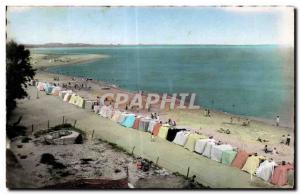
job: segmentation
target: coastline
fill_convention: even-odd
[[[54,67],[61,66],[77,64],[81,63],[92,62],[100,59],[104,59],[109,57],[111,56],[100,54],[87,54],[83,55],[79,54],[61,55],[52,55],[33,53],[35,52],[30,51],[31,53],[31,62],[32,66],[38,70],[45,71],[50,67]]]
[[[259,152],[263,144],[256,141],[257,137],[258,137],[270,140],[269,145],[278,147],[279,140],[282,134],[290,134],[294,137],[294,129],[289,127],[276,127],[269,122],[255,118],[251,118],[251,126],[247,127],[242,127],[242,122],[249,118],[241,115],[235,115],[228,113],[215,110],[211,110],[212,118],[205,117],[203,107],[199,110],[185,110],[163,111],[159,113],[162,120],[166,120],[171,117],[174,120],[181,126],[187,126],[192,129],[200,132],[209,135],[219,138],[238,147],[242,147],[251,150],[256,150]],[[93,80],[88,82],[92,89],[89,91],[75,91],[80,95],[89,100],[95,100],[96,96],[100,96],[108,91],[102,88],[108,87],[110,88],[109,92],[114,93],[120,92],[129,94],[134,96],[134,92],[123,89],[118,87],[114,87],[112,84],[104,82],[100,80]],[[45,65],[38,69],[36,77],[37,78],[42,81],[54,82],[52,77],[59,76],[61,82],[70,82],[75,77],[64,75],[51,73],[46,71],[48,66]],[[281,151],[285,153],[283,159],[289,161],[293,161],[294,154],[293,153],[293,149],[285,148]],[[228,135],[216,132],[219,128],[229,129],[232,131],[232,135],[228,136]],[[65,64],[51,64],[51,66],[56,66],[74,64],[72,60]],[[89,59],[85,58],[83,62],[87,62],[101,59],[101,57],[96,59],[94,58]],[[230,122],[230,117],[234,117],[234,121],[232,125]],[[144,110],[144,112],[140,112],[140,114],[150,114]],[[76,78],[76,80],[80,80],[82,78]],[[38,68],[35,65],[34,68]],[[156,112],[155,110],[151,112]]]
[[[67,56],[69,59],[69,61],[65,61],[59,62],[56,61],[52,63],[38,63],[41,65],[36,66],[35,64],[34,66],[37,70],[41,72],[55,75],[64,76],[69,79],[79,76],[71,76],[60,74],[53,73],[46,70],[50,67],[54,67],[70,65],[82,63],[86,63],[95,61],[103,59],[110,57],[111,56],[100,54],[85,54],[83,55],[79,54],[77,55],[60,55],[59,59],[63,58]],[[250,116],[232,114],[232,113],[222,111],[213,109],[210,109],[211,112],[215,114],[224,114],[231,117],[239,117],[242,119],[248,119],[252,121],[259,122],[269,125],[274,125],[275,121],[275,120],[267,118]],[[106,82],[102,80],[94,80],[93,78],[93,82],[97,83],[97,82],[102,85],[104,85],[108,87],[113,87],[119,91],[122,92],[129,94],[132,94],[138,91],[132,91],[116,86],[112,83]],[[284,122],[282,122],[282,126],[283,128],[287,128],[291,130],[293,130],[294,126],[292,126]],[[43,54],[32,54],[41,57],[49,56],[51,55]],[[78,78],[89,78],[87,77],[81,76]],[[201,109],[207,108],[205,107],[200,105]],[[149,92],[145,91],[143,92],[147,93]]]

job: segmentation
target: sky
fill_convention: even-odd
[[[23,44],[64,43],[112,44],[226,44],[236,44],[240,45],[257,44],[278,44],[293,45],[294,39],[294,17],[293,8],[289,7],[112,7],[8,7],[7,12],[7,34],[8,40],[12,39]]]

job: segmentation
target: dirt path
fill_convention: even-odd
[[[159,165],[173,172],[178,172],[185,175],[189,166],[190,168],[190,176],[194,174],[197,176],[196,179],[201,184],[215,188],[272,188],[274,186],[256,177],[251,180],[249,174],[238,169],[224,165],[187,150],[179,146],[162,139],[156,138],[155,142],[150,141],[150,134],[132,129],[123,127],[112,121],[101,117],[87,110],[79,108],[67,103],[64,103],[60,98],[52,96],[48,96],[40,92],[40,98],[36,100],[36,87],[30,87],[28,91],[30,96],[32,96],[30,100],[26,99],[20,102],[15,112],[15,120],[19,115],[23,115],[22,124],[28,126],[34,123],[45,123],[48,119],[60,122],[63,115],[67,118],[72,118],[77,120],[76,126],[90,132],[95,130],[94,137],[103,139],[118,145],[130,152],[133,150],[134,154],[148,159],[154,162],[158,161]]]

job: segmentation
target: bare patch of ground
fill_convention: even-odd
[[[144,171],[137,168],[137,163],[139,159],[125,152],[121,149],[113,144],[108,143],[98,139],[91,140],[87,140],[82,144],[52,145],[45,144],[42,136],[37,137],[31,136],[24,141],[24,137],[18,137],[13,140],[10,145],[11,150],[7,150],[7,186],[12,189],[25,188],[41,188],[49,186],[82,179],[110,179],[115,180],[127,177],[127,170],[128,168],[129,182],[136,188],[185,188],[190,186],[190,182],[183,177],[175,175],[168,171],[155,165],[150,162],[150,167],[148,171]],[[163,180],[164,184],[161,184]]]

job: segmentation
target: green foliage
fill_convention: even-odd
[[[30,63],[30,50],[25,49],[24,45],[19,45],[13,41],[11,41],[6,44],[6,63],[7,61],[6,68],[6,96],[7,116],[8,118],[16,106],[16,99],[21,99],[27,96],[26,90],[23,89],[27,87],[27,82],[34,77],[35,73],[35,69],[33,69]]]
[[[26,127],[22,126],[13,126],[7,125],[6,127],[7,137],[10,139],[12,139],[18,136],[25,136],[26,134]]]

